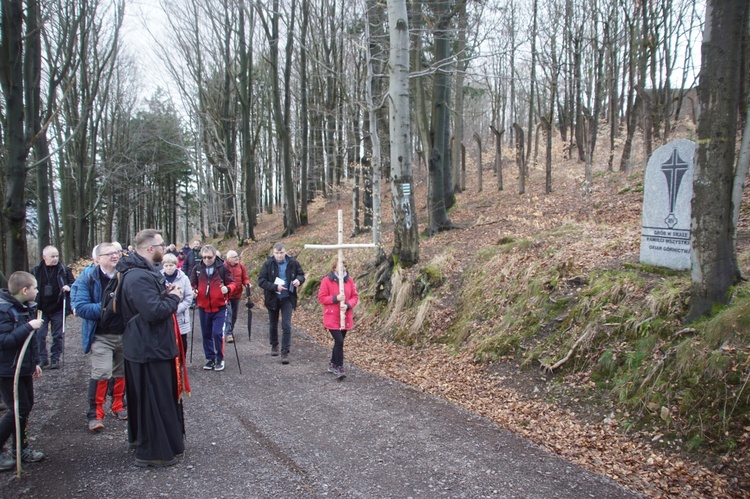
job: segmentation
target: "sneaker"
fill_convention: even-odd
[[[8,455],[0,453],[0,471],[12,470],[16,468],[16,460]]]
[[[112,410],[112,415],[116,417],[119,420],[124,421],[128,419],[128,415],[127,410],[124,410],[119,412]]]
[[[89,430],[93,432],[104,429],[103,421],[99,419],[93,419],[88,422],[88,426]]]
[[[336,374],[338,373],[336,366],[331,362],[330,361],[327,372],[329,373]]]
[[[342,379],[346,377],[346,374],[343,366],[339,366],[338,368],[337,366],[337,374],[336,372],[337,379]]]
[[[208,360],[206,364],[204,365],[203,369],[206,370],[213,370],[215,366],[215,361],[213,360]]]
[[[215,371],[221,371],[225,369],[225,365],[224,360],[220,360],[215,363],[214,368]]]
[[[226,337],[226,342],[229,343],[234,343],[234,341],[233,334],[227,334]]]
[[[279,354],[279,346],[277,345],[272,345],[271,351],[271,355],[274,356],[278,356]]]
[[[30,449],[31,448],[24,448],[21,453],[22,462],[29,463],[33,463],[42,461],[46,457],[42,452]],[[11,449],[11,455],[16,455],[15,449]]]
[[[281,354],[281,363],[285,365],[288,364],[289,364],[289,354],[286,352],[285,352]]]
[[[49,364],[49,369],[53,370],[58,369],[60,368],[60,364],[57,362],[54,361]]]

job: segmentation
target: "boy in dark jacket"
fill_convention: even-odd
[[[235,290],[236,285],[232,273],[217,256],[217,249],[210,245],[205,245],[201,251],[201,262],[197,263],[190,272],[189,277],[197,302],[203,340],[203,347],[207,362],[203,369],[219,371],[224,370],[224,342],[223,331],[226,318],[227,295]]]
[[[22,437],[21,446],[21,453],[23,462],[37,462],[45,458],[43,453],[29,449],[27,445],[26,425],[34,402],[33,379],[42,376],[36,341],[32,340],[22,359],[18,358],[23,345],[27,338],[42,326],[42,320],[34,317],[36,310],[37,282],[32,274],[20,271],[12,274],[8,281],[8,289],[0,289],[0,396],[9,409],[0,421],[0,452],[11,435],[13,439],[9,453],[0,453],[0,470],[13,470],[16,466],[15,438],[14,378],[16,367],[21,362],[21,368],[18,387],[19,417]]]
[[[281,364],[288,364],[291,345],[291,323],[292,313],[297,304],[297,290],[305,280],[304,273],[300,264],[296,259],[286,254],[284,243],[278,242],[273,246],[273,254],[264,263],[259,273],[258,280],[258,286],[264,289],[264,301],[269,314],[269,337],[271,345],[271,355],[275,356],[279,355],[278,323],[281,316],[282,333],[281,346]]]

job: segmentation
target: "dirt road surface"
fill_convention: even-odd
[[[103,431],[92,434],[86,425],[88,360],[82,353],[78,318],[68,320],[64,368],[46,372],[35,385],[36,401],[30,420],[31,446],[48,456],[42,463],[26,464],[20,481],[10,472],[0,473],[0,499],[15,498],[264,498],[438,498],[621,498],[637,496],[611,481],[560,458],[478,416],[388,378],[378,377],[348,365],[348,378],[339,382],[326,370],[330,351],[295,329],[290,364],[281,366],[279,357],[270,357],[265,310],[255,307],[252,340],[248,342],[245,308],[241,311],[236,342],[242,370],[240,375],[233,345],[226,345],[226,369],[222,372],[205,371],[198,322],[189,371],[193,394],[185,400],[186,452],[179,464],[166,469],[143,469],[135,467],[127,444],[126,423],[107,416]]]

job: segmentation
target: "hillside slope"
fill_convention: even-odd
[[[362,299],[358,308],[355,331],[347,337],[346,361],[379,374],[389,376],[461,405],[585,467],[606,474],[631,489],[652,496],[735,497],[749,494],[747,451],[750,426],[744,414],[731,452],[697,457],[676,430],[681,423],[678,407],[651,394],[628,406],[623,393],[608,389],[614,381],[602,377],[601,358],[621,357],[617,366],[630,365],[635,351],[622,323],[635,331],[634,344],[647,336],[644,323],[662,335],[680,332],[679,313],[684,309],[686,274],[662,275],[638,269],[643,173],[608,173],[597,165],[589,199],[583,195],[583,164],[568,160],[553,167],[553,193],[544,195],[544,173],[541,166],[532,166],[524,195],[517,194],[517,180],[506,166],[504,190],[499,192],[492,170],[484,169],[484,191],[477,192],[475,178],[470,177],[449,218],[461,228],[420,240],[420,265],[399,271],[390,305],[373,303],[372,255],[369,250],[347,250],[348,268],[356,278]],[[330,337],[322,327],[314,285],[324,275],[335,254],[303,249],[305,244],[336,243],[336,210],[343,209],[347,227],[344,234],[351,234],[351,189],[346,185],[327,201],[318,198],[309,206],[309,224],[285,240],[289,253],[297,255],[311,280],[293,323],[327,345]],[[262,214],[256,232],[257,240],[238,249],[254,277],[263,258],[282,233],[281,216]],[[426,181],[424,168],[415,172],[417,206],[421,230],[426,226]],[[393,244],[390,200],[383,198],[383,244],[387,253]],[[739,240],[743,275],[748,275],[747,223],[743,218]],[[598,282],[612,282],[605,304],[587,294]],[[677,289],[669,299],[653,298],[649,291],[662,288],[665,282]],[[657,309],[645,319],[624,316],[624,309]],[[621,279],[619,271],[635,268],[642,285]],[[652,365],[645,362],[638,375],[651,381]],[[661,346],[650,344],[642,347],[657,357]],[[569,360],[553,371],[549,367],[569,354]],[[364,234],[346,242],[368,242],[371,236]]]

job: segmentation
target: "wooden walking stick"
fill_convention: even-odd
[[[14,398],[15,434],[16,432],[16,458],[17,478],[20,479],[22,470],[22,440],[19,409],[19,393],[18,393],[20,373],[26,351],[30,343],[31,339],[35,337],[36,331],[33,329],[22,346],[20,351],[14,376],[13,394]],[[42,319],[42,312],[37,310],[37,319]]]

